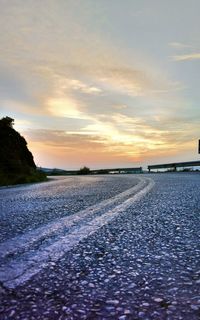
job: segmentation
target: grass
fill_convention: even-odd
[[[47,179],[46,174],[40,171],[36,170],[31,170],[29,174],[20,173],[18,174],[9,173],[7,174],[0,172],[0,186],[4,186],[20,184],[31,183],[46,181],[47,181]]]

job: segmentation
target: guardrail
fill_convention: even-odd
[[[171,168],[175,171],[177,171],[177,167],[189,167],[200,166],[200,161],[191,161],[187,162],[183,162],[173,163],[163,164],[149,165],[148,168],[149,172],[154,169],[158,169]]]

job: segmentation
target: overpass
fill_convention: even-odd
[[[175,171],[177,171],[177,168],[180,167],[189,167],[200,166],[200,161],[191,161],[187,162],[182,162],[174,163],[162,164],[150,165],[149,164],[148,169],[150,173],[152,171],[150,170],[157,169],[171,168]]]

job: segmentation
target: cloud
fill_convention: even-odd
[[[46,103],[48,110],[53,116],[71,118],[80,119],[84,119],[86,118],[82,112],[78,110],[78,106],[77,102],[72,99],[65,97],[59,97],[57,98],[50,98]]]
[[[88,94],[98,94],[102,92],[102,90],[101,89],[94,86],[91,86],[84,83],[79,80],[75,79],[66,79],[66,87],[63,87],[67,89],[68,87],[72,89],[73,90],[82,92]]]
[[[58,148],[77,149],[77,147],[83,148],[87,147],[88,148],[94,147],[102,143],[102,140],[97,136],[87,134],[69,133],[63,130],[56,130],[40,129],[36,129],[34,130],[30,129],[23,132],[23,134],[29,138],[32,142],[38,142],[43,143],[50,146]]]
[[[114,141],[107,140],[105,136],[95,135],[90,132],[87,134],[65,132],[64,130],[45,130],[39,129],[37,130],[25,130],[23,133],[29,144],[31,150],[40,150],[39,157],[36,158],[37,163],[42,163],[41,159],[46,158],[47,153],[52,155],[49,161],[55,161],[58,167],[60,162],[61,166],[67,168],[66,164],[70,159],[76,168],[84,164],[91,165],[95,160],[96,165],[100,165],[101,168],[104,163],[115,165],[120,165],[121,162],[126,163],[130,162],[129,165],[139,157],[139,151],[136,145],[133,151],[127,150],[126,144],[121,143],[121,145]],[[64,161],[65,159],[65,165],[63,165]]]
[[[125,61],[119,58],[118,61],[115,57],[115,61],[109,60],[109,56],[108,59],[104,64],[99,60],[93,61],[93,64],[82,63],[81,65],[74,65],[72,64],[65,66],[67,73],[73,77],[75,73],[81,79],[86,79],[90,82],[94,82],[99,90],[103,95],[105,92],[122,93],[135,97],[140,96],[152,96],[157,90],[157,93],[164,91],[169,91],[173,84],[154,68],[151,67],[149,70],[145,70],[145,67],[138,67],[128,66]],[[85,85],[84,80],[81,84],[77,83],[79,88],[84,87]],[[111,50],[111,48],[105,48],[105,50]],[[135,65],[137,66],[137,61],[135,61]],[[113,51],[113,57],[115,54]]]
[[[109,119],[95,119],[89,124],[75,130],[44,130],[40,129],[36,130],[29,130],[25,132],[31,141],[39,142],[59,148],[64,148],[78,150],[87,149],[93,152],[93,147],[97,151],[102,150],[102,146],[105,151],[113,152],[113,159],[116,154],[123,152],[124,156],[137,156],[143,154],[149,150],[157,150],[158,153],[164,150],[176,150],[178,145],[188,143],[192,140],[195,129],[197,135],[199,124],[197,120],[196,125],[192,119],[188,121],[185,117],[185,122],[182,117],[171,119],[165,117],[154,119],[153,118],[146,120],[143,118],[134,117],[136,118],[126,116],[120,113],[112,115]]]
[[[183,43],[177,42],[171,42],[170,41],[169,46],[175,48],[176,49],[180,49],[191,48],[191,46]]]
[[[187,54],[177,55],[173,56],[173,60],[178,61],[186,61],[199,60],[200,58],[200,53],[190,53],[192,54]]]
[[[54,150],[54,158],[66,152],[65,156],[79,154],[89,154],[98,161],[97,156],[109,154],[109,159],[122,158],[132,161],[137,158],[151,154],[156,150],[157,154],[177,149],[177,145],[192,139],[192,132],[196,134],[196,126],[192,128],[192,122],[187,124],[179,114],[185,113],[188,117],[190,105],[180,91],[186,88],[177,78],[174,71],[170,74],[170,69],[160,51],[160,40],[153,39],[148,25],[148,33],[140,24],[134,25],[135,18],[129,21],[119,5],[118,10],[114,4],[93,6],[92,2],[56,1],[31,1],[25,2],[20,0],[15,2],[4,1],[0,14],[0,33],[1,50],[0,85],[2,89],[0,95],[1,111],[17,114],[19,120],[28,119],[28,122],[21,122],[21,128],[28,126],[33,129],[28,131],[30,142],[43,153],[42,145],[47,148]],[[176,61],[200,59],[200,53],[187,54],[177,55],[172,58]],[[191,47],[186,44],[179,42],[171,42],[170,46],[178,50]],[[116,10],[122,15],[125,23],[122,28],[120,19],[116,19]],[[108,10],[115,19],[109,20],[107,15]],[[144,19],[139,19],[137,23],[144,23]],[[104,20],[106,16],[108,20],[106,25]],[[149,11],[156,12],[153,7]],[[33,131],[36,126],[39,131]],[[156,35],[160,35],[156,28]]]
[[[71,79],[69,78],[56,76],[58,83],[58,90],[61,92],[67,91],[65,92],[74,91],[76,94],[76,91],[87,94],[91,94],[94,95],[99,94],[103,91],[101,89],[96,87],[93,85],[85,83],[82,81],[78,79]],[[92,82],[90,79],[90,83]]]
[[[0,37],[2,45],[1,56],[2,61],[17,79],[22,78],[22,86],[26,94],[30,92],[29,103],[25,101],[26,97],[21,94],[17,103],[17,109],[22,104],[21,110],[28,115],[35,113],[45,114],[49,116],[63,117],[70,119],[83,119],[92,120],[104,114],[109,115],[117,111],[116,106],[127,105],[125,112],[139,113],[150,108],[153,104],[152,100],[165,95],[165,101],[170,92],[177,90],[181,86],[171,85],[171,81],[158,70],[157,66],[141,61],[132,54],[131,63],[126,59],[126,50],[116,50],[116,46],[100,32],[96,32],[85,26],[85,18],[82,12],[83,8],[71,3],[69,11],[65,2],[53,3],[49,6],[32,1],[24,5],[21,0],[19,5],[5,4],[1,16],[0,22],[2,29]],[[136,104],[136,98],[141,99],[142,108]],[[86,18],[88,14],[85,6],[83,5]],[[8,95],[9,97],[10,92],[8,84]]]

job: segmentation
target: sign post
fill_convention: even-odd
[[[200,155],[200,140],[198,140],[198,152]]]

